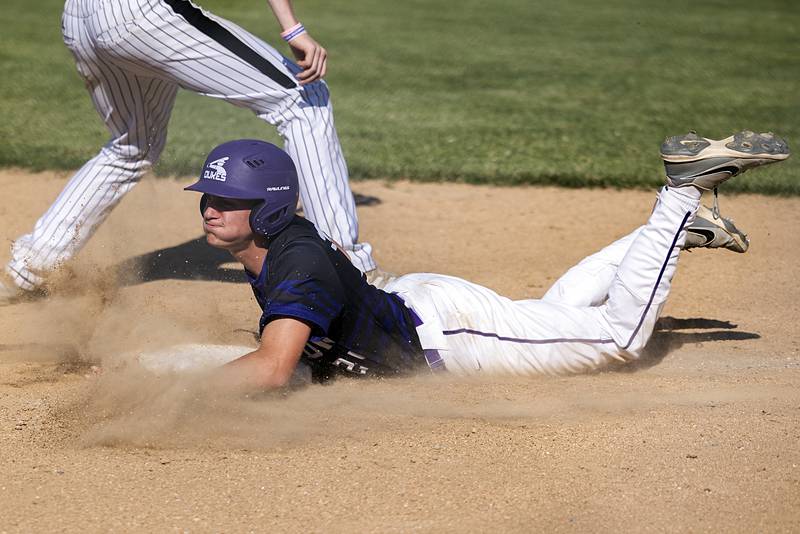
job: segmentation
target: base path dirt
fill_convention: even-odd
[[[260,312],[235,263],[202,243],[196,195],[180,190],[192,180],[157,180],[149,176],[122,203],[77,260],[57,274],[50,298],[0,308],[0,531],[374,532],[565,531],[683,531],[784,532],[800,530],[800,296],[797,280],[800,251],[800,199],[723,195],[722,207],[753,239],[748,254],[703,250],[682,254],[672,293],[647,353],[640,364],[598,374],[559,378],[458,380],[437,375],[367,382],[343,380],[282,395],[224,398],[177,379],[155,378],[118,363],[125,352],[182,343],[252,344]],[[428,271],[462,276],[515,298],[540,296],[559,275],[578,260],[646,221],[655,192],[478,187],[469,185],[355,182],[353,188],[367,199],[359,208],[363,240],[371,242],[383,269],[398,273]],[[0,172],[1,263],[6,263],[11,240],[28,230],[65,183],[65,175]]]

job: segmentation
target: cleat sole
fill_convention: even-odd
[[[743,130],[725,139],[719,141],[701,137],[694,133],[667,138],[661,146],[661,157],[665,162],[680,163],[715,158],[758,159],[763,159],[773,161],[780,161],[789,157],[790,151],[786,141],[770,132],[757,133],[747,130]]]

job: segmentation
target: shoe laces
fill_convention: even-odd
[[[717,220],[720,219],[721,215],[720,212],[719,201],[718,188],[714,186],[713,193],[712,215],[716,221]]]
[[[711,210],[714,220],[721,220],[732,225],[736,225],[734,219],[730,217],[725,217],[721,215],[718,190],[716,186],[713,190],[713,202]]]

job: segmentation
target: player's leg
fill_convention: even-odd
[[[665,164],[668,186],[664,188],[646,226],[634,241],[618,269],[616,278],[609,291],[609,299],[602,309],[604,317],[621,352],[636,356],[641,352],[650,336],[661,308],[665,302],[677,262],[679,250],[685,243],[687,232],[700,206],[700,198],[704,190],[716,189],[721,183],[751,168],[782,161],[790,156],[786,142],[770,132],[759,134],[746,130],[722,140],[702,138],[693,133],[668,138],[661,146],[661,155]],[[660,266],[658,259],[666,249],[667,253]],[[676,223],[682,215],[683,221],[678,229]],[[664,247],[671,239],[673,244],[668,248]]]
[[[605,302],[619,264],[640,228],[597,253],[584,259],[556,281],[542,298],[542,300],[580,306],[596,306]],[[683,249],[701,248],[718,249],[725,249],[740,253],[746,252],[749,246],[749,240],[746,234],[737,228],[732,219],[719,215],[717,200],[715,192],[714,210],[701,205],[697,211],[693,222],[687,229],[687,234]]]
[[[560,277],[547,291],[542,300],[578,306],[597,306],[602,304],[608,299],[608,293],[622,259],[636,236],[642,228],[639,228],[633,232],[583,260]],[[696,214],[693,222],[687,229],[687,237],[682,249],[699,248],[726,249],[741,253],[746,251],[749,245],[748,237],[734,225],[731,219],[726,218],[701,205]]]
[[[634,240],[644,227],[639,227],[631,233],[607,246],[598,252],[587,257],[571,268],[555,282],[540,300],[551,302],[556,302],[573,306],[598,306],[604,303],[608,297],[608,293],[621,262]]]
[[[306,216],[322,231],[343,247],[360,270],[368,271],[375,268],[369,244],[357,242],[358,226],[354,199],[349,185],[347,168],[334,124],[330,99],[326,83],[319,82],[300,87],[293,76],[301,69],[270,46],[233,23],[200,10],[187,1],[167,0],[163,2],[140,3],[135,27],[129,28],[104,51],[129,69],[136,69],[172,80],[184,88],[252,110],[262,119],[276,126],[298,168],[302,200]]]
[[[111,140],[71,178],[52,205],[36,223],[32,232],[17,239],[12,248],[12,258],[6,269],[19,287],[28,290],[40,286],[46,273],[70,258],[81,249],[110,212],[158,158],[164,146],[167,124],[177,89],[171,82],[133,75],[114,65],[102,61],[94,53],[79,18],[65,16],[64,38],[75,57],[78,70],[85,81],[95,107],[112,134]]]
[[[492,371],[519,374],[573,372],[601,367],[611,361],[637,358],[650,336],[659,313],[668,295],[680,251],[700,203],[701,190],[711,188],[752,167],[784,160],[790,155],[786,143],[772,134],[760,134],[744,131],[721,141],[685,136],[668,139],[662,147],[662,157],[667,163],[667,186],[663,189],[647,223],[633,239],[617,269],[605,305],[590,307],[576,307],[550,301],[510,301],[485,288],[460,280],[434,275],[417,275],[401,278],[392,286],[432,328],[433,334],[419,330],[423,348],[438,350],[448,369],[458,372]]]
[[[418,330],[423,348],[438,350],[448,371],[469,374],[479,372],[526,375],[575,373],[601,368],[612,361],[635,358],[649,335],[656,316],[667,295],[685,232],[699,201],[699,191],[696,198],[666,190],[646,226],[607,251],[607,264],[616,263],[620,249],[624,252],[609,292],[609,300],[604,306],[572,306],[553,300],[512,301],[486,288],[453,277],[420,274],[401,277],[386,289],[400,294],[423,320],[423,327]]]
[[[615,342],[608,331],[600,307],[573,307],[556,302],[534,301],[512,301],[487,288],[461,279],[437,274],[420,273],[402,276],[387,285],[386,290],[398,294],[423,321],[417,330],[423,350],[437,352],[447,371],[457,374],[502,374],[521,375],[578,373],[600,368],[615,359],[620,359]]]
[[[600,307],[605,323],[620,352],[626,359],[638,357],[651,335],[657,319],[670,291],[672,279],[676,270],[679,254],[686,238],[686,231],[693,221],[700,204],[701,190],[691,186],[678,189],[665,186],[659,195],[659,199],[647,223],[633,242],[619,266],[606,303]]]

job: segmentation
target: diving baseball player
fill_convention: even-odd
[[[326,73],[327,52],[298,23],[289,0],[267,0],[283,30],[282,35],[298,60],[296,64],[241,27],[201,9],[188,0],[66,0],[61,30],[96,108],[112,135],[107,144],[73,176],[47,212],[36,222],[32,232],[16,240],[6,272],[11,279],[0,283],[0,304],[8,302],[42,285],[47,274],[79,251],[122,198],[158,160],[166,140],[168,122],[177,91],[182,88],[252,110],[261,119],[277,127],[297,168],[305,216],[341,245],[355,266],[362,272],[376,271],[369,244],[357,243],[358,227],[354,200],[348,182],[348,173],[334,124],[328,88],[321,79]]]
[[[215,379],[234,387],[273,387],[286,385],[299,361],[305,361],[318,381],[340,374],[359,376],[386,376],[423,369],[461,374],[502,373],[519,375],[573,373],[601,368],[614,360],[627,361],[639,357],[652,332],[659,313],[666,300],[682,246],[700,204],[701,193],[752,167],[782,161],[790,155],[786,142],[772,134],[743,131],[719,142],[692,134],[668,138],[661,146],[667,181],[646,224],[579,263],[560,278],[541,300],[510,300],[486,288],[457,278],[435,274],[410,274],[393,279],[382,290],[370,285],[337,244],[294,212],[298,194],[297,174],[291,157],[271,143],[240,139],[217,146],[209,155],[198,181],[185,189],[204,193],[199,204],[208,243],[228,251],[243,265],[261,310],[259,348],[218,369]]]

